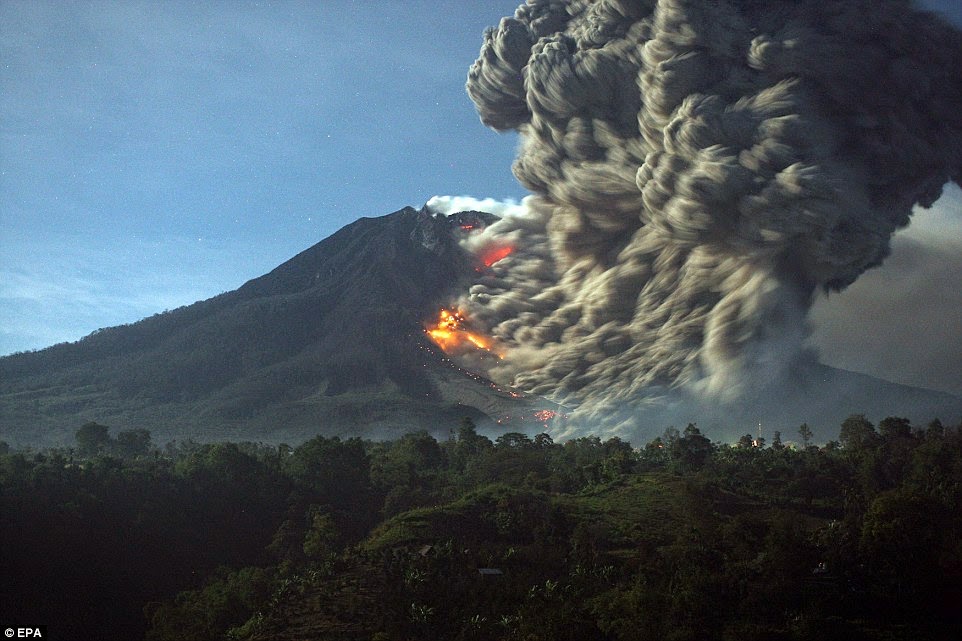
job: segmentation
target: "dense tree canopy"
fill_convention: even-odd
[[[240,443],[172,443],[156,449],[145,429],[110,434],[109,428],[91,422],[76,430],[77,448],[36,452],[0,448],[0,615],[4,619],[48,624],[53,639],[285,639],[304,638],[599,640],[634,639],[950,639],[962,632],[962,431],[935,421],[922,428],[896,416],[875,424],[856,414],[840,425],[839,442],[813,447],[805,424],[798,428],[802,446],[746,436],[734,445],[713,443],[693,424],[666,433],[637,448],[619,438],[584,437],[557,444],[546,434],[504,433],[488,439],[467,419],[443,442],[422,431],[388,442],[317,437],[296,447]]]

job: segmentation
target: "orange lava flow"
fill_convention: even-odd
[[[435,326],[425,330],[428,335],[445,353],[462,352],[471,346],[486,351],[491,351],[492,345],[492,340],[485,336],[468,330],[463,326],[465,319],[462,313],[458,310],[452,311],[442,308]]]
[[[505,258],[513,252],[514,248],[508,244],[504,246],[497,246],[486,249],[481,255],[480,258],[485,267],[490,267],[497,262]]]

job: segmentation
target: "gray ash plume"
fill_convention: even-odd
[[[904,1],[852,0],[530,0],[484,36],[480,57],[469,72],[467,89],[485,125],[523,135],[513,173],[533,193],[526,216],[509,216],[484,231],[484,242],[509,238],[516,251],[487,271],[460,304],[505,347],[505,358],[491,375],[527,390],[580,404],[582,418],[671,389],[719,399],[733,398],[805,360],[806,315],[817,291],[841,290],[888,255],[892,233],[907,224],[914,205],[931,206],[946,182],[962,178],[962,32]]]

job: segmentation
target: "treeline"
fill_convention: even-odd
[[[555,444],[548,434],[505,433],[491,441],[466,420],[447,441],[416,431],[389,443],[318,437],[296,447],[255,444],[174,442],[157,449],[143,429],[117,433],[93,423],[76,430],[77,447],[39,452],[0,450],[0,620],[17,625],[48,625],[52,639],[282,639],[286,638],[473,639],[949,639],[962,632],[962,430],[935,422],[921,428],[895,417],[876,424],[854,415],[841,424],[838,441],[815,447],[806,426],[799,428],[800,447],[787,447],[777,432],[769,445],[747,434],[735,444],[712,443],[694,424],[681,431],[672,429],[639,448],[617,438],[586,437]]]

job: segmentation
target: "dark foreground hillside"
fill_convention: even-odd
[[[48,626],[54,639],[240,640],[351,639],[601,640],[956,639],[962,631],[962,428],[888,418],[875,425],[856,414],[841,424],[837,440],[816,448],[806,426],[798,430],[801,449],[786,448],[780,434],[765,445],[746,434],[735,446],[709,442],[696,426],[667,432],[637,449],[618,439],[581,438],[558,444],[546,436],[505,433],[492,443],[466,419],[448,441],[418,431],[388,443],[317,437],[294,449],[252,444],[183,444],[153,451],[143,433],[112,437],[95,425],[78,431],[77,449],[38,453],[9,451],[0,456],[0,620]]]

